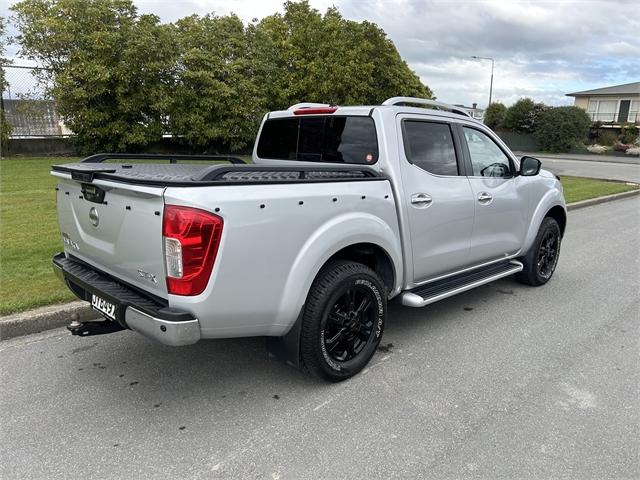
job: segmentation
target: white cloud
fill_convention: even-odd
[[[494,98],[510,104],[522,96],[529,96],[549,104],[566,104],[572,101],[564,93],[640,80],[640,16],[632,14],[638,10],[637,0],[606,1],[602,0],[531,1],[511,0],[311,0],[312,6],[323,12],[334,4],[346,18],[359,21],[368,20],[376,23],[385,30],[409,64],[442,101],[467,104],[477,102],[483,107],[488,99],[490,63],[470,60],[471,55],[495,57]],[[156,13],[166,23],[191,14],[214,13],[224,15],[234,12],[246,22],[283,10],[281,0],[133,0],[142,13]],[[7,16],[9,3],[0,0],[0,16]]]

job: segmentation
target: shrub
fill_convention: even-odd
[[[532,133],[535,129],[538,120],[540,116],[547,108],[543,103],[535,103],[532,99],[524,98],[519,100],[513,105],[507,109],[504,122],[505,127],[519,133]]]
[[[499,102],[494,102],[489,106],[485,112],[484,119],[484,123],[491,129],[495,130],[504,126],[505,117],[507,112],[507,107],[503,104]]]
[[[622,143],[627,144],[633,144],[638,138],[639,130],[637,126],[633,124],[624,124],[621,128],[621,133],[619,138]]]
[[[605,152],[605,151],[609,150],[609,147],[601,145],[595,144],[593,145],[589,145],[587,148],[588,151],[592,153],[600,154]]]
[[[631,149],[632,145],[618,142],[613,146],[613,148],[615,151],[626,152],[630,147]]]
[[[569,150],[579,142],[586,138],[591,124],[591,120],[588,115],[583,109],[573,106],[565,106],[545,109],[540,115],[538,119],[534,134],[540,145],[543,150],[554,152],[565,152]]]
[[[596,121],[591,124],[591,125],[589,130],[588,139],[590,143],[600,143],[599,140],[600,131],[602,126],[602,122],[600,121]]]
[[[625,153],[629,155],[631,155],[640,156],[640,147],[630,147],[632,148],[628,148]]]
[[[612,146],[616,143],[617,139],[616,135],[613,132],[609,131],[602,131],[602,130],[598,132],[597,139],[597,143],[602,144],[600,145]]]

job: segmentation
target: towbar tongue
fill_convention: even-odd
[[[126,329],[117,322],[106,319],[103,321],[97,321],[79,322],[76,317],[66,328],[70,331],[72,335],[83,336],[87,336],[107,334],[116,332]]]

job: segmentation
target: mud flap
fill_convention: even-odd
[[[266,345],[269,358],[281,361],[297,369],[301,368],[300,353],[300,338],[302,318],[304,307],[300,313],[295,323],[286,335],[279,337],[266,337]]]

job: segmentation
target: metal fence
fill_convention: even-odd
[[[47,70],[40,67],[36,67],[16,64],[0,65],[4,73],[6,84],[1,97],[0,107],[4,113],[3,117],[10,127],[10,138],[28,138],[59,137],[69,136],[72,132],[70,132],[57,112],[55,102],[47,93],[47,85],[40,74]]]

